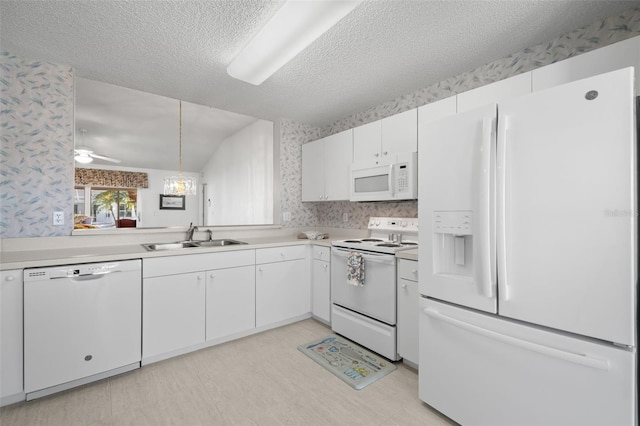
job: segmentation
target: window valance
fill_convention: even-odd
[[[117,188],[148,188],[148,174],[143,172],[135,172],[95,169],[75,168],[75,186],[86,185]]]

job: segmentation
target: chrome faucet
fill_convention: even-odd
[[[213,234],[211,229],[207,229],[206,231],[208,234],[208,241],[212,241],[213,239]]]
[[[193,226],[193,223],[190,223],[189,229],[187,231],[187,241],[192,241],[194,232],[198,230],[198,228],[197,226]]]

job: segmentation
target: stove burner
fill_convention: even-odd
[[[366,238],[361,240],[364,242],[380,242],[384,241],[382,239],[372,238]]]
[[[383,243],[379,244],[376,244],[376,246],[381,247],[401,247],[401,245],[400,244],[392,243]]]
[[[363,241],[357,240],[346,240],[342,242],[346,243],[360,243]]]

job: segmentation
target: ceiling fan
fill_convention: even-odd
[[[86,146],[82,145],[80,146],[76,146],[74,151],[75,155],[74,160],[79,163],[86,164],[92,162],[94,158],[103,160],[115,163],[119,163],[122,161],[117,159],[100,155],[94,153],[92,149]],[[86,129],[80,129],[80,133],[82,134],[82,141],[84,145],[84,137],[87,131]]]

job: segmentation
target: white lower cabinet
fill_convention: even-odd
[[[205,342],[205,272],[195,272],[174,275],[145,278],[143,285],[143,359],[195,345]]]
[[[261,327],[280,322],[306,314],[311,311],[310,282],[306,272],[305,257],[305,245],[300,245],[256,250],[256,326]]]
[[[397,346],[398,354],[405,360],[417,365],[419,361],[418,341],[419,307],[418,268],[418,262],[412,260],[398,259],[397,318]]]
[[[206,280],[206,340],[213,340],[250,330],[255,328],[255,303],[256,299],[255,286],[255,265],[221,269],[207,271]]]
[[[331,302],[330,297],[330,280],[331,276],[330,261],[330,247],[318,246],[313,246],[312,280],[311,284],[312,290],[312,314],[317,318],[327,323],[330,323]]]
[[[0,405],[16,402],[23,399],[23,277],[23,270],[8,270],[0,272],[0,401]]]

